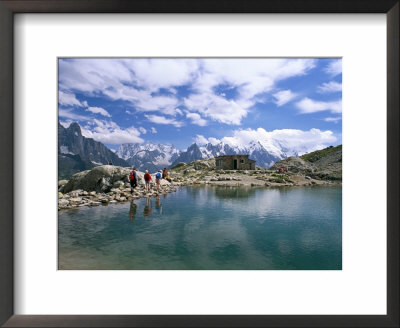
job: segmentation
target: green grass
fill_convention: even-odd
[[[186,168],[190,165],[185,165],[183,166],[175,168],[177,167],[175,167],[170,169],[170,171],[175,172],[180,172],[186,169],[188,169]]]
[[[315,162],[324,157],[334,152],[343,150],[342,149],[342,145],[340,145],[335,147],[331,146],[327,148],[317,151],[306,154],[300,157],[301,158],[304,160],[311,162]]]
[[[283,183],[286,182],[290,183],[294,183],[294,181],[289,178],[290,177],[285,174],[281,174],[273,173],[269,176],[274,177],[272,178],[267,179],[271,182]]]

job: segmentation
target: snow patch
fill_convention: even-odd
[[[60,147],[60,152],[63,154],[70,154],[75,155],[73,152],[69,151],[69,150],[68,146],[63,145],[61,146]]]

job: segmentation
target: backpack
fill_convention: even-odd
[[[161,179],[161,173],[159,172],[157,172],[156,177],[157,179]]]
[[[136,177],[136,176],[135,172],[131,171],[133,172],[130,172],[130,176],[129,177],[131,181],[135,179]]]
[[[151,177],[149,173],[146,173],[144,176],[145,181],[150,181]]]

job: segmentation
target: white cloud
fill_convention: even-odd
[[[194,139],[195,143],[197,143],[199,145],[204,145],[208,143],[208,140],[202,135],[196,135],[196,137]]]
[[[142,111],[161,111],[168,114],[173,115],[176,111],[176,107],[179,102],[177,98],[164,96],[157,96],[153,97],[149,95],[149,96],[138,100],[135,104],[137,110]]]
[[[273,94],[273,97],[277,100],[273,101],[280,107],[294,99],[297,95],[298,94],[294,93],[290,90],[283,90]]]
[[[62,126],[66,128],[67,128],[71,125],[70,124],[74,122],[73,120],[66,120],[64,121],[59,121]]]
[[[300,113],[306,114],[311,113],[323,111],[330,111],[333,113],[341,113],[342,111],[342,102],[341,100],[329,102],[317,101],[313,100],[309,98],[305,98],[295,104],[300,111]]]
[[[97,141],[101,142],[105,144],[110,144],[135,143],[143,143],[144,139],[140,138],[140,133],[135,127],[130,127],[126,129],[121,129],[115,122],[109,121],[111,122],[102,121],[94,119],[95,126],[91,129],[86,126],[82,128],[82,134],[88,138],[92,138]]]
[[[333,77],[342,73],[342,61],[341,59],[337,59],[332,61],[326,66],[324,70],[325,72]]]
[[[206,126],[207,124],[207,120],[203,119],[198,113],[193,113],[187,112],[186,115],[187,118],[191,120],[191,123],[197,125],[202,126]]]
[[[156,134],[157,132],[156,128],[155,127],[151,127],[150,131],[151,129],[151,133]]]
[[[327,122],[331,122],[338,123],[341,119],[341,117],[327,117],[323,120]]]
[[[175,86],[179,86],[188,83],[192,81],[199,65],[199,61],[195,59],[140,59],[128,60],[130,59],[124,61],[129,68],[134,72],[136,82],[141,85],[142,85],[151,90],[157,90],[161,88],[170,89]]]
[[[175,111],[176,114],[183,115],[182,109],[181,111],[179,108],[176,108]]]
[[[140,130],[141,134],[146,134],[147,132],[147,130],[143,127],[139,127],[139,132]]]
[[[195,142],[200,145],[204,145],[209,143],[213,145],[216,145],[222,142],[218,139],[213,137],[206,138],[202,135],[196,135],[196,137],[194,139]]]
[[[111,116],[104,108],[98,107],[89,107],[85,110],[88,111],[89,111],[93,113],[99,114],[106,117],[111,117]]]
[[[317,91],[320,93],[328,93],[341,92],[342,90],[342,84],[334,81],[330,81],[332,82],[323,83],[322,85],[318,86]]]
[[[83,92],[93,93],[96,91],[106,90],[107,88],[119,86],[123,81],[127,82],[132,80],[133,74],[125,65],[122,60],[114,59],[102,59],[67,59],[59,60],[59,72],[60,86],[65,89],[72,90],[77,90]]]
[[[81,107],[84,105],[76,98],[75,94],[71,93],[67,93],[62,91],[59,91],[59,96],[58,101],[60,105],[65,106],[77,106]]]
[[[137,111],[156,112],[168,115],[181,114],[176,109],[180,104],[175,87],[186,85],[191,86],[187,100],[191,112],[197,112],[201,115],[222,123],[239,125],[256,101],[263,99],[260,95],[272,90],[276,82],[289,77],[304,75],[315,66],[315,60],[310,59],[163,59],[69,59],[59,61],[60,87],[69,90],[75,90],[95,96],[103,95],[115,100],[124,100],[130,102]],[[228,100],[223,96],[215,94],[214,89],[220,85],[227,85],[236,92],[234,99]],[[170,96],[151,96],[162,88],[171,91]]]
[[[154,115],[145,115],[146,118],[150,121],[154,123],[166,125],[174,125],[175,127],[179,127],[183,126],[183,122],[178,121],[174,119],[165,117],[166,116]]]
[[[77,121],[85,121],[90,120],[90,117],[82,115],[77,114],[73,112],[73,109],[59,109],[58,113],[59,117],[62,117]]]
[[[228,100],[213,94],[210,93],[206,94],[193,94],[189,97],[184,100],[185,104],[189,110],[198,112],[211,119],[222,123],[238,125],[241,123],[241,119],[247,115],[247,110],[239,104],[233,100]]]

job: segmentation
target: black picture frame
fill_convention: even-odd
[[[176,0],[55,0],[0,0],[0,148],[2,152],[0,160],[0,324],[5,327],[197,327],[201,326],[212,327],[399,327],[399,159],[399,16],[399,0],[208,0],[198,1]],[[14,315],[13,278],[13,237],[14,189],[13,185],[14,167],[13,124],[13,19],[15,13],[384,13],[387,17],[387,315],[266,315],[236,316],[216,315],[208,316],[196,315],[192,316],[184,315],[119,315],[115,316],[107,315],[96,316],[80,315]]]

